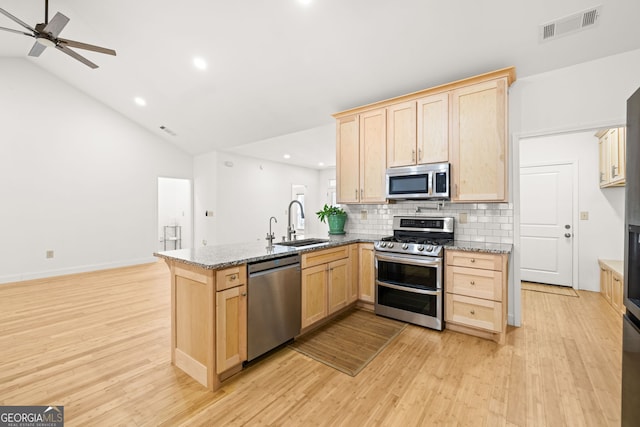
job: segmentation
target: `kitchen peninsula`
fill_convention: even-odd
[[[321,280],[325,280],[326,297],[305,300],[305,290],[302,297],[302,334],[326,318],[358,303],[371,307],[374,301],[374,283],[375,279],[373,242],[379,239],[379,235],[354,234],[343,236],[331,236],[326,243],[304,248],[295,248],[276,245],[267,249],[264,242],[194,248],[154,253],[165,260],[171,271],[171,362],[212,391],[220,387],[221,382],[240,371],[247,355],[247,264],[298,254],[302,256],[303,290],[307,273],[310,284],[316,285]],[[463,242],[456,242],[446,250],[461,252],[504,255],[511,252],[511,245]],[[331,276],[321,266],[333,266]]]

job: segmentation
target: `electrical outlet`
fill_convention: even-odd
[[[46,253],[46,258],[49,259],[54,258],[54,251],[52,250],[47,250]]]
[[[207,240],[202,240],[202,245],[205,246],[207,245]]]
[[[461,214],[460,212],[458,219],[460,224],[466,224],[468,220],[468,218],[467,213],[463,212]]]
[[[589,219],[589,215],[588,211],[582,211],[584,212],[580,212],[580,220],[587,220]]]
[[[361,213],[361,220],[366,220],[367,218],[367,211],[365,210],[361,210],[360,215]]]

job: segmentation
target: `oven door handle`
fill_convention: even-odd
[[[382,261],[399,263],[406,264],[413,264],[423,266],[432,266],[437,267],[441,266],[442,262],[442,258],[432,259],[427,259],[427,257],[419,256],[412,257],[410,258],[402,255],[396,256],[387,256],[376,252],[375,257],[376,261],[380,260]]]
[[[428,295],[433,295],[437,296],[441,294],[441,290],[431,291],[418,289],[410,287],[400,286],[387,283],[379,281],[375,281],[377,285],[397,290],[414,293]]]

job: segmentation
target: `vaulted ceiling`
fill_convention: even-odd
[[[640,48],[640,0],[493,0],[489,1],[463,0],[284,0],[186,0],[181,2],[162,0],[50,0],[49,17],[60,11],[71,19],[59,36],[115,49],[117,57],[76,50],[100,66],[96,71],[51,48],[36,59],[26,56],[34,42],[32,38],[0,31],[0,56],[23,57],[114,109],[152,132],[194,155],[213,150],[243,150],[236,147],[292,133],[277,145],[259,144],[249,151],[251,155],[279,158],[289,144],[298,155],[289,161],[314,167],[321,158],[321,151],[301,149],[306,144],[331,146],[335,140],[325,130],[333,121],[334,112],[508,66],[516,66],[518,78],[630,50]],[[599,5],[603,5],[597,24],[587,30],[540,43],[539,25]],[[0,0],[1,7],[32,26],[44,20],[44,0]],[[0,14],[0,26],[22,29],[6,17]],[[202,58],[208,66],[204,71],[193,66],[194,57]],[[135,96],[146,99],[144,108],[134,103]],[[299,132],[314,128],[322,129],[308,134]],[[160,129],[162,125],[170,129],[175,136]],[[612,76],[602,76],[604,84]]]

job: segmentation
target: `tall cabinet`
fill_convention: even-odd
[[[386,146],[386,109],[375,109],[361,114],[345,117],[338,120],[337,125],[337,197],[338,203],[377,203],[385,201],[385,182],[386,158],[385,154]]]

